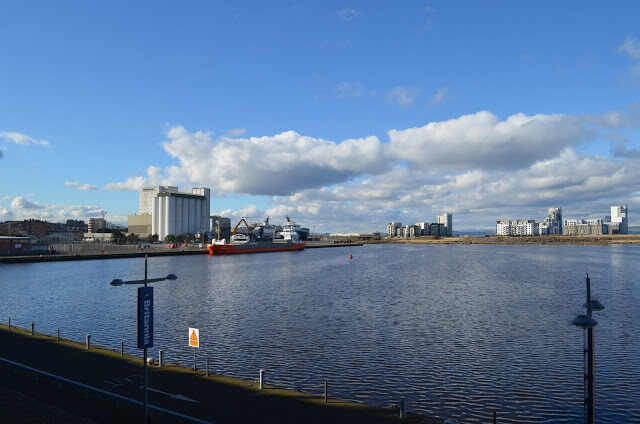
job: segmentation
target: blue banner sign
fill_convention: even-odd
[[[138,348],[142,349],[152,347],[153,345],[153,287],[138,287]]]

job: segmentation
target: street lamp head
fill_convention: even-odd
[[[109,283],[113,286],[120,286],[124,284],[124,282],[120,279],[115,279]]]
[[[176,280],[178,277],[174,274],[170,274],[166,276],[166,279],[169,280]]]
[[[591,309],[594,311],[599,311],[604,309],[604,307],[602,304],[602,303],[595,299],[592,299],[591,302]],[[584,307],[587,308],[587,304],[585,302]]]
[[[578,315],[572,320],[572,324],[579,327],[584,328],[582,329],[593,328],[596,324],[597,326],[597,321],[590,316],[588,315]]]

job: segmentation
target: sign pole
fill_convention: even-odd
[[[189,346],[193,347],[194,348],[193,353],[194,358],[193,367],[193,371],[197,371],[196,352],[199,347],[199,330],[195,328],[189,328]]]
[[[147,348],[145,343],[143,355],[144,367],[144,424],[148,424],[148,381],[147,358]],[[144,286],[146,289],[147,285],[147,275],[148,265],[147,263],[148,259],[148,255],[145,255],[145,263]]]

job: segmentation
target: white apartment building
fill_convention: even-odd
[[[526,236],[539,235],[539,224],[534,221],[536,220],[518,220],[516,221],[502,220],[500,221],[496,221],[496,235],[509,236]]]
[[[628,234],[628,226],[627,205],[623,205],[619,206],[610,206],[611,214],[609,221],[611,223],[609,224],[613,232],[617,232],[619,234]]]
[[[139,207],[139,215],[151,215],[151,233],[159,235],[159,240],[163,241],[168,234],[177,235],[189,233],[209,232],[210,206],[210,189],[202,187],[192,189],[192,193],[185,193],[179,192],[177,187],[171,186],[158,186],[150,188],[144,188],[140,190]]]
[[[394,237],[399,236],[398,231],[399,228],[402,228],[402,223],[400,222],[392,222],[387,224],[387,235],[390,237]]]
[[[502,220],[500,221],[496,221],[496,235],[504,236],[508,236],[512,235],[511,230],[511,221],[509,220]]]

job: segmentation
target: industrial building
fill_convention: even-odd
[[[226,240],[230,240],[231,234],[231,222],[229,218],[228,218],[215,215],[210,217],[211,219],[211,230],[215,239],[220,240],[224,239]]]
[[[178,187],[172,186],[158,186],[140,189],[138,214],[128,217],[130,226],[129,231],[142,236],[154,234],[158,234],[160,242],[164,240],[167,235],[193,234],[209,231],[210,207],[210,189],[202,187],[193,188],[191,193],[178,192]]]

